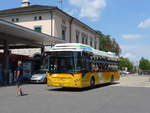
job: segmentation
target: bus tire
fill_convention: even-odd
[[[95,81],[94,77],[91,77],[90,82],[90,88],[94,88],[95,86]]]

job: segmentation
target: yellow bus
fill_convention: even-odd
[[[80,88],[89,87],[93,87],[97,85],[107,83],[111,83],[120,79],[120,75],[118,69],[118,63],[119,61],[117,55],[116,57],[114,53],[109,52],[105,52],[97,50],[87,45],[76,43],[68,43],[64,44],[57,44],[49,51],[44,53],[46,57],[48,63],[48,67],[49,71],[47,77],[47,86],[64,87]]]

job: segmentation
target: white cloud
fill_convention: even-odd
[[[139,57],[137,56],[133,53],[129,52],[125,52],[122,56],[126,58],[133,59],[137,59]]]
[[[123,50],[136,49],[140,47],[138,46],[131,45],[133,46],[129,45],[120,45],[120,46]]]
[[[138,28],[146,28],[150,27],[150,18],[147,19],[141,22],[138,26]]]
[[[139,54],[138,56],[139,52],[137,51],[136,50],[140,47],[138,46],[125,45],[121,45],[122,53],[122,55],[120,56],[127,58],[131,59],[130,60],[135,62],[139,60],[140,58]]]
[[[106,6],[106,0],[69,0],[69,3],[74,6],[80,9],[79,13],[79,17],[82,17],[80,18],[84,17],[88,18],[93,21],[96,21],[100,18],[102,9],[104,9]]]
[[[146,58],[150,60],[150,52],[147,52],[147,50],[150,50],[150,46],[148,45],[120,45],[120,46],[122,50],[122,55],[121,56],[129,58],[131,61],[137,61],[142,57]]]
[[[144,37],[143,36],[139,34],[126,34],[122,35],[123,38],[128,39],[136,39]]]

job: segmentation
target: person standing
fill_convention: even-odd
[[[18,61],[17,66],[16,74],[16,78],[17,92],[18,97],[19,96],[23,96],[22,88],[23,76],[23,71],[22,62],[20,61]]]

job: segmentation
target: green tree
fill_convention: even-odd
[[[121,49],[119,45],[113,37],[113,41],[112,39],[113,43],[113,47],[115,47],[111,49],[115,49],[112,51],[114,52],[118,55],[120,55],[121,51]]]
[[[142,58],[140,59],[139,68],[142,70],[150,70],[150,61],[144,58]]]
[[[118,55],[119,56],[121,52],[120,46],[119,45],[113,37],[112,39],[110,35],[104,35],[101,31],[97,31],[100,35],[102,37],[98,37],[100,38],[100,48],[98,48],[102,51],[104,51],[108,52],[108,51],[116,53],[116,55]]]
[[[133,66],[132,62],[129,62],[131,61],[127,58],[120,57],[122,58],[120,58],[119,69],[123,70],[125,68],[129,69],[128,70],[128,71],[132,71],[133,70]]]

